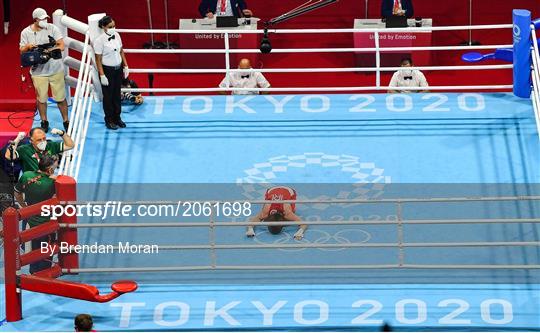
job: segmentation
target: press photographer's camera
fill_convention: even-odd
[[[47,63],[51,59],[62,59],[62,51],[54,46],[56,46],[56,42],[52,36],[48,36],[49,38],[49,43],[42,44],[31,50],[22,54],[21,55],[21,67],[29,67]]]
[[[131,93],[125,93],[124,97],[125,99],[126,100],[132,103],[135,103],[137,98],[137,96]]]

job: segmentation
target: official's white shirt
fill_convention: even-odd
[[[231,88],[269,88],[270,84],[263,75],[262,73],[258,72],[249,72],[247,73],[236,72],[229,74],[229,86],[227,86],[226,78],[223,79],[219,86],[219,87],[224,88],[230,87]],[[233,91],[232,94],[243,95],[256,94],[260,93],[257,91],[250,91],[247,90],[243,91]],[[246,78],[245,76],[249,76]]]
[[[234,16],[233,11],[232,5],[230,0],[226,0],[225,2],[226,4],[224,12],[221,7],[221,0],[217,0],[216,12],[215,15],[218,16]]]
[[[121,38],[119,34],[115,32],[114,35],[114,39],[110,38],[113,37],[106,34],[107,33],[102,33],[93,43],[94,50],[96,54],[102,55],[102,65],[113,67],[121,65],[122,61],[121,57],[120,52],[122,48],[122,42]]]
[[[391,87],[419,87],[426,88],[428,87],[428,83],[423,73],[415,69],[411,69],[411,73],[407,73],[403,70],[400,70],[394,73],[392,77],[391,81],[389,85]],[[399,92],[404,93],[411,93],[416,91],[408,90],[398,90]],[[428,90],[426,89],[420,89],[423,90]]]

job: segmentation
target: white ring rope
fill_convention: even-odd
[[[246,200],[242,199],[236,200],[226,200],[230,202],[249,202],[253,204],[293,203],[300,204],[315,204],[319,203],[338,204],[362,204],[385,203],[418,203],[461,202],[510,201],[533,201],[540,200],[540,196],[509,196],[491,197],[487,196],[485,197],[451,197],[429,198],[407,198],[385,199],[333,199],[281,200]],[[178,202],[185,202],[196,203],[202,201],[182,200],[175,201],[121,201],[122,204],[140,205],[161,204],[178,204]],[[88,205],[105,205],[115,201],[62,201],[61,204]],[[225,201],[208,200],[204,200],[205,203],[215,204],[224,202]]]
[[[273,49],[271,53],[338,53],[361,52],[375,52],[378,50],[382,52],[389,51],[431,51],[435,50],[440,51],[465,50],[484,50],[513,47],[511,45],[505,45],[462,46],[435,46],[413,47],[390,47],[370,48],[312,48],[290,49]],[[225,49],[125,49],[124,52],[133,54],[137,53],[148,54],[223,54],[227,53]],[[234,54],[253,53],[260,53],[260,49],[230,49],[228,53]]]
[[[206,33],[211,34],[215,33],[246,34],[263,34],[265,30],[248,30],[226,29],[205,29],[193,30],[171,29],[116,29],[120,33],[127,33],[144,34],[151,33],[158,34],[162,33],[175,34],[202,34]],[[387,28],[382,31],[383,32],[421,32],[444,31],[475,30],[509,29],[513,28],[513,24],[499,24],[497,25],[476,25],[454,26],[428,27]],[[331,33],[329,34],[342,33],[369,32],[381,32],[381,30],[382,29],[361,29],[347,28],[345,29],[268,29],[268,32],[274,34],[310,34]]]
[[[540,52],[537,43],[533,42],[533,47],[531,51],[531,55],[532,59],[533,67],[531,71],[531,75],[533,84],[533,89],[531,93],[531,97],[535,116],[535,120],[538,134],[540,139]],[[537,36],[536,31],[534,25],[532,25],[531,30],[531,36],[533,41],[537,41]]]
[[[351,67],[347,68],[274,68],[252,69],[230,69],[229,72],[250,72],[273,73],[292,73],[315,72],[370,72],[376,72],[377,68]],[[130,69],[130,73],[143,73],[166,74],[205,74],[212,73],[216,74],[221,73],[226,73],[227,69],[160,69],[156,68],[150,69]],[[440,71],[469,70],[489,70],[512,69],[513,65],[509,64],[507,65],[488,65],[466,66],[415,66],[415,69],[421,70]],[[402,67],[380,67],[380,71],[396,71],[402,69]]]
[[[110,273],[133,272],[155,272],[178,271],[223,270],[287,270],[291,271],[298,270],[323,270],[330,269],[343,270],[348,269],[352,270],[357,269],[462,269],[466,270],[473,269],[485,269],[489,270],[498,269],[508,270],[508,269],[531,270],[540,270],[540,265],[446,265],[412,264],[374,264],[372,265],[278,265],[260,265],[252,266],[244,265],[237,266],[227,265],[205,266],[173,266],[151,267],[124,267],[94,268],[62,269],[62,272],[67,274],[76,273]]]
[[[78,72],[77,83],[73,100],[72,110],[69,119],[70,125],[68,129],[68,135],[72,136],[79,133],[75,132],[81,116],[85,111],[82,105],[86,105],[86,91],[90,89],[88,73],[90,70],[90,49],[89,45],[90,37],[89,33],[85,33],[84,47],[82,52],[81,65]],[[69,151],[64,154],[65,158],[60,161],[59,170],[59,174],[64,174],[64,171],[68,172],[67,168],[68,168],[73,152]],[[78,144],[77,140],[75,143]]]
[[[444,248],[459,247],[523,247],[525,246],[540,247],[540,242],[469,242],[417,243],[332,243],[328,244],[315,242],[313,243],[283,243],[265,244],[261,243],[249,244],[226,244],[204,245],[157,245],[159,251],[197,250],[226,250],[237,249],[241,250],[272,249],[306,249],[310,248],[321,249],[327,249],[365,248],[395,248],[399,246],[406,248],[417,248],[440,247]],[[111,246],[116,253],[121,248],[118,246]]]
[[[302,221],[301,224],[310,225],[386,225],[407,224],[487,224],[518,224],[527,223],[536,224],[540,223],[540,218],[521,218],[519,219],[436,219],[408,220],[394,221],[390,220],[378,221],[358,221],[354,220],[344,221],[336,221],[332,220],[326,221]],[[185,222],[179,221],[177,222],[138,223],[85,223],[69,224],[59,223],[60,227],[77,229],[78,228],[131,228],[135,227],[139,228],[168,227],[178,228],[207,227],[213,226],[218,227],[260,226],[283,226],[283,222],[228,222],[224,221],[208,222]]]
[[[177,92],[175,93],[194,92],[208,92],[231,91],[240,91],[279,92],[308,92],[341,91],[368,91],[385,90],[415,91],[419,89],[418,87],[404,87],[382,86],[378,87],[374,86],[368,87],[362,86],[364,87],[302,87],[280,88],[140,88],[136,89],[132,88],[123,88],[121,92],[141,92],[164,93]],[[428,86],[429,91],[450,90],[505,90],[512,89],[514,85],[476,85],[472,86]]]

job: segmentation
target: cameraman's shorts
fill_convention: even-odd
[[[66,97],[65,84],[64,77],[64,73],[65,72],[61,71],[57,73],[50,76],[32,76],[32,80],[35,88],[37,100],[41,103],[47,103],[48,99],[49,84],[51,89],[53,99],[57,102],[62,102]]]

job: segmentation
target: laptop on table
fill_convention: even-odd
[[[406,16],[389,16],[391,17],[386,17],[386,28],[403,28],[408,27],[407,19]]]
[[[219,28],[225,28],[238,27],[238,19],[234,16],[217,16],[216,19],[216,27]]]

